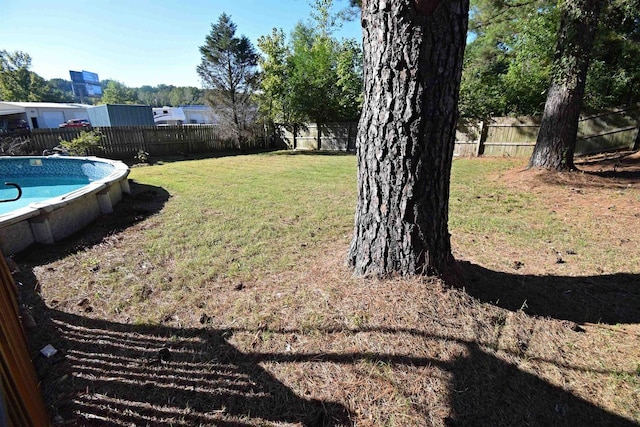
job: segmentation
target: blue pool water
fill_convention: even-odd
[[[4,185],[5,182],[16,183],[22,188],[23,196],[19,200],[0,204],[0,252],[6,255],[20,252],[35,243],[52,244],[74,233],[94,220],[100,215],[112,213],[114,204],[120,201],[123,194],[131,193],[127,179],[129,169],[124,163],[95,157],[39,156],[0,156],[0,199],[14,199],[18,194],[17,188]]]
[[[22,208],[32,203],[42,201],[63,195],[83,187],[93,181],[99,180],[109,175],[114,169],[113,165],[103,162],[82,158],[69,158],[53,156],[49,157],[0,157],[0,200],[12,199],[18,195],[16,188],[4,185],[5,181],[19,184],[23,191],[23,195],[19,200],[0,204],[0,215]]]
[[[63,195],[84,187],[90,182],[88,178],[79,176],[73,177],[50,177],[42,176],[40,177],[1,177],[3,182],[0,182],[0,200],[11,199],[16,197],[18,193],[17,188],[4,185],[4,182],[12,182],[18,184],[22,189],[22,197],[16,201],[4,203],[0,203],[0,215],[26,206],[31,203],[38,202]]]

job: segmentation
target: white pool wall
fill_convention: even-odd
[[[90,183],[78,190],[40,202],[33,203],[23,208],[0,215],[0,248],[5,256],[11,255],[24,250],[34,243],[52,244],[74,233],[89,224],[102,214],[109,214],[113,212],[113,206],[121,201],[123,193],[128,195],[130,191],[128,180],[129,169],[123,162],[93,157],[86,157],[49,156],[45,157],[20,157],[20,159],[41,159],[54,162],[56,158],[67,160],[75,160],[86,164],[86,161],[106,163],[112,166],[111,173]],[[16,157],[0,157],[0,169],[3,159],[16,159]]]

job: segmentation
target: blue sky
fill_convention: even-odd
[[[237,26],[237,35],[245,34],[257,48],[257,38],[271,33],[272,28],[282,28],[288,35],[298,21],[309,21],[311,8],[307,0],[128,0],[90,0],[71,1],[31,0],[27,2],[0,0],[2,14],[0,28],[0,50],[23,51],[32,56],[32,70],[46,79],[59,78],[70,80],[69,70],[79,71],[84,70],[97,73],[101,79],[115,79],[131,87],[146,85],[171,84],[178,86],[202,86],[195,70],[201,59],[198,49],[222,12],[228,13]],[[359,20],[344,23],[336,37],[352,37],[360,40],[361,34]],[[348,5],[348,0],[334,0],[334,8],[341,9]]]

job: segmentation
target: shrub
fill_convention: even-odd
[[[70,141],[61,140],[60,145],[71,155],[88,155],[91,149],[102,149],[100,142],[102,141],[103,137],[102,133],[98,130],[92,130],[90,131],[81,131],[78,136]]]

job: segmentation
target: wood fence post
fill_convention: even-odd
[[[44,404],[35,369],[32,363],[31,354],[20,318],[20,309],[18,305],[17,288],[3,254],[0,251],[0,337],[0,400],[0,425],[17,426],[49,426],[48,415]]]
[[[475,157],[479,157],[481,153],[483,150],[483,146],[485,139],[485,122],[483,119],[480,123],[479,129],[479,133],[478,138],[476,142]]]
[[[631,150],[635,151],[636,150],[640,150],[640,103],[636,103],[635,106],[630,109],[631,112],[635,110],[635,114],[631,113],[629,116],[636,120],[636,131],[635,136],[632,140],[630,146]]]
[[[295,150],[297,147],[297,133],[298,125],[296,124],[294,124],[293,129],[293,149]]]
[[[274,123],[273,124],[273,133],[272,138],[270,143],[270,147],[274,148],[278,146],[279,145],[279,141],[278,134],[279,134],[278,129],[278,125]]]

